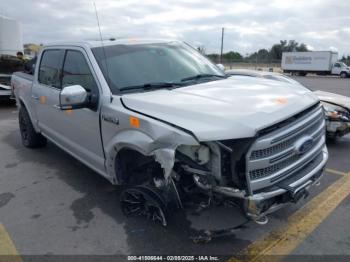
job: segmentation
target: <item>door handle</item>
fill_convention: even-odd
[[[33,96],[31,96],[33,100],[39,101],[39,96],[31,95]]]
[[[116,125],[119,125],[119,121],[118,117],[117,117],[110,115],[102,114],[102,118],[104,121],[112,123]]]
[[[58,105],[53,105],[53,109],[54,108],[57,110],[61,111],[61,107]]]

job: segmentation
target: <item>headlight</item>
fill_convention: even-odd
[[[348,111],[344,108],[336,105],[324,102],[322,102],[323,106],[325,110],[325,114],[327,119],[332,120],[349,121],[350,121],[350,115]]]
[[[203,145],[195,146],[182,145],[178,147],[177,150],[183,154],[189,157],[194,161],[201,165],[203,165],[209,162],[210,158],[210,150],[207,146]]]

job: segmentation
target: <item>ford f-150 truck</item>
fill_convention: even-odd
[[[61,43],[46,45],[38,56],[34,74],[15,73],[11,80],[19,108],[19,126],[24,146],[32,148],[44,146],[48,139],[116,185],[127,185],[120,197],[122,211],[127,215],[142,215],[166,225],[170,213],[188,207],[188,203],[205,209],[220,205],[240,207],[245,216],[261,224],[267,223],[267,215],[288,203],[294,203],[307,196],[309,187],[319,182],[328,157],[325,141],[325,122],[323,109],[316,95],[300,85],[266,79],[241,76],[229,79],[223,71],[186,43],[170,40],[157,40],[119,39],[114,41]]]

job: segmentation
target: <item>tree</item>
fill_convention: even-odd
[[[274,44],[270,50],[270,55],[271,59],[277,60],[281,60],[282,58],[282,53],[285,52],[293,52],[308,51],[307,45],[303,43],[300,44],[294,40],[288,40],[290,41],[284,40],[280,40],[280,43],[278,44]]]
[[[349,54],[346,58],[345,55],[343,55],[341,59],[340,60],[340,61],[346,63],[344,64],[350,65],[350,56]]]
[[[250,55],[246,55],[244,58],[239,52],[231,51],[223,54],[223,60],[227,62],[239,62],[243,61],[250,62],[254,62],[258,61],[263,62],[276,62],[282,60],[282,52],[302,52],[309,51],[305,43],[299,43],[294,40],[280,40],[279,43],[274,44],[269,50],[264,48],[257,51]],[[214,53],[206,56],[216,63],[220,62],[220,55]],[[348,59],[344,57],[345,63],[350,64],[350,56],[348,56]],[[197,49],[200,50],[200,47]]]
[[[234,62],[239,62],[243,61],[243,56],[239,53],[238,52],[230,51],[231,52],[224,53],[223,56],[224,61],[231,62],[229,61]]]

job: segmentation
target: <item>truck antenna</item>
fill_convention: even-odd
[[[107,74],[107,83],[111,82],[109,80],[109,73],[107,59],[105,48],[103,40],[102,35],[100,24],[99,18],[95,2],[93,2],[94,7],[95,11],[96,18],[99,31],[99,34],[102,48],[104,57],[106,70]]]

